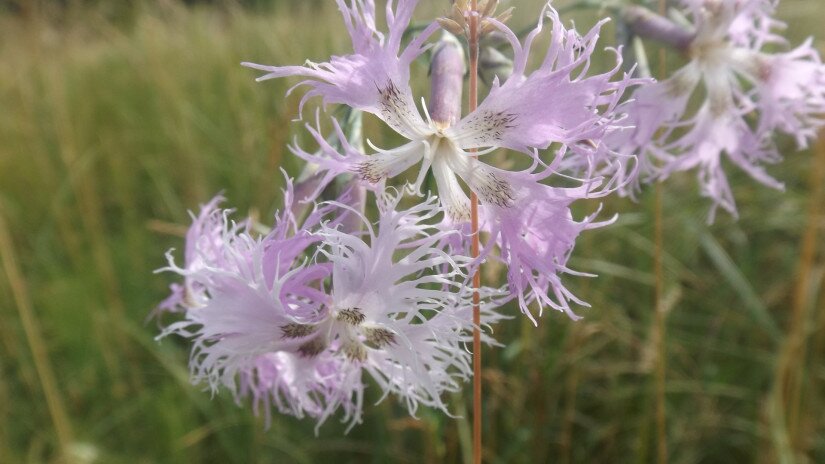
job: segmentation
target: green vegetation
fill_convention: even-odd
[[[0,14],[0,344],[0,462],[58,462],[62,445],[72,462],[139,463],[172,462],[463,462],[469,448],[469,424],[426,409],[414,420],[391,398],[367,409],[364,423],[345,436],[341,425],[330,421],[315,438],[312,423],[276,414],[268,431],[247,405],[238,406],[226,394],[213,397],[188,381],[186,342],[173,339],[155,342],[156,326],[145,318],[164,296],[171,276],[152,274],[165,263],[163,251],[183,245],[180,234],[188,222],[187,212],[222,190],[239,211],[269,216],[279,204],[282,166],[294,174],[300,165],[284,148],[301,125],[292,121],[299,98],[282,98],[290,82],[254,83],[255,72],[239,67],[238,62],[298,63],[348,49],[342,26],[331,2],[281,2],[261,13],[230,6],[186,7],[164,1],[130,9],[129,21],[113,20],[104,4],[57,16]],[[636,203],[615,199],[607,202],[604,215],[622,213],[617,225],[583,235],[572,265],[600,275],[597,279],[569,278],[570,286],[593,305],[576,324],[559,313],[546,313],[537,329],[521,317],[495,328],[505,348],[485,351],[485,449],[489,463],[598,462],[653,463],[656,455],[654,367],[657,356],[666,355],[667,434],[670,462],[825,462],[825,193],[825,149],[796,152],[791,141],[782,141],[788,160],[770,171],[788,186],[785,193],[767,190],[739,173],[731,177],[743,217],[737,222],[721,213],[714,227],[704,225],[708,204],[697,196],[693,176],[675,177],[664,186],[664,353],[656,352],[653,301],[653,188]],[[819,0],[784,0],[780,11],[789,24],[792,44],[819,30]],[[367,132],[380,147],[393,136],[367,121]],[[452,398],[456,414],[468,417],[470,385],[463,396]],[[530,1],[515,19],[526,25],[538,2]]]

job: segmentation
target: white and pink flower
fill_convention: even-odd
[[[296,146],[290,147],[296,155],[319,166],[326,175],[318,191],[341,173],[356,172],[366,185],[381,191],[385,181],[417,165],[416,190],[431,170],[448,223],[459,226],[470,220],[470,203],[461,183],[478,195],[482,207],[484,228],[493,233],[489,239],[505,249],[506,260],[529,252],[541,259],[520,259],[508,277],[512,292],[518,295],[522,311],[529,314],[528,303],[537,300],[572,315],[568,301],[580,302],[561,284],[560,273],[568,272],[566,261],[577,235],[568,231],[585,229],[572,219],[568,205],[576,199],[603,195],[606,186],[615,187],[614,182],[595,176],[594,158],[620,164],[601,141],[607,132],[620,129],[622,117],[614,111],[627,87],[642,82],[625,76],[614,80],[620,69],[620,57],[614,69],[591,77],[587,74],[602,22],[581,37],[575,30],[565,28],[550,4],[546,5],[536,26],[522,42],[507,26],[490,17],[485,20],[506,37],[514,52],[513,72],[503,84],[494,80],[489,93],[476,110],[460,119],[454,91],[444,80],[434,82],[430,112],[423,106],[423,117],[414,103],[409,83],[411,61],[428,47],[424,43],[437,28],[434,22],[401,50],[399,38],[408,25],[416,0],[400,0],[387,6],[388,35],[376,30],[374,5],[370,2],[338,0],[353,42],[354,53],[305,67],[244,64],[267,73],[258,80],[292,76],[307,78],[299,84],[310,87],[303,99],[319,95],[325,103],[339,103],[377,115],[409,142],[387,151],[371,145],[373,153],[364,153],[348,144],[337,122],[333,123],[339,142],[335,147],[325,139],[319,127],[307,127],[322,150],[311,154]],[[514,150],[532,158],[532,169],[517,174],[498,169],[478,159],[499,148]],[[577,168],[577,174],[584,176],[579,189],[559,189],[540,183],[561,166]],[[533,46],[544,29],[545,20],[550,24],[550,46],[538,68],[528,72],[527,65]],[[539,158],[539,151],[551,148],[566,155],[567,162],[549,167]],[[548,231],[537,232],[535,223],[567,233],[554,235],[550,252],[543,240]],[[632,175],[633,171],[601,166],[598,173]],[[527,217],[525,211],[538,211],[553,210],[540,218]],[[591,227],[601,224],[589,218],[584,221]],[[449,79],[440,73],[433,73],[439,79]]]
[[[691,60],[665,80],[637,90],[625,108],[635,129],[612,140],[618,151],[641,151],[652,178],[663,179],[675,172],[697,169],[702,194],[713,201],[710,217],[711,222],[718,206],[736,216],[736,205],[722,164],[725,158],[763,184],[772,188],[783,189],[783,185],[765,172],[765,167],[782,159],[775,146],[774,134],[783,133],[793,136],[800,147],[805,147],[822,125],[825,112],[825,68],[809,40],[791,51],[772,53],[769,49],[786,45],[786,41],[772,31],[785,26],[772,17],[777,2],[768,0],[681,0],[692,22],[692,30],[670,35],[673,41],[664,35],[647,33],[652,25],[666,20],[649,13],[635,17],[643,19],[635,29],[641,33],[668,43],[683,51]],[[702,94],[701,104],[694,113],[689,110],[692,96]],[[691,37],[685,41],[685,32]]]

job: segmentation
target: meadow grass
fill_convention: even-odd
[[[247,404],[237,406],[227,394],[211,395],[188,381],[186,341],[170,338],[155,342],[156,326],[145,318],[166,294],[170,276],[154,274],[169,247],[181,248],[187,213],[222,190],[239,212],[269,217],[280,203],[283,169],[296,174],[301,164],[284,149],[301,124],[292,121],[300,97],[282,97],[290,82],[259,83],[238,62],[297,63],[348,50],[343,30],[332,2],[291,2],[254,12],[231,6],[185,8],[169,1],[142,4],[113,19],[106,8],[83,8],[61,15],[0,16],[0,318],[0,462],[124,462],[468,462],[469,432],[467,420],[450,418],[438,411],[422,410],[416,420],[391,398],[374,407],[378,389],[369,387],[365,422],[344,436],[344,426],[332,420],[314,436],[313,423],[275,414],[268,430]],[[708,204],[697,196],[693,175],[676,176],[663,187],[662,309],[665,316],[667,454],[671,463],[724,462],[825,462],[825,192],[825,144],[799,153],[783,138],[784,163],[769,170],[788,187],[785,193],[765,189],[739,173],[731,176],[742,216],[737,222],[722,213],[714,226],[705,225]],[[485,350],[485,457],[489,463],[554,462],[654,462],[656,458],[654,367],[660,354],[655,345],[653,188],[634,202],[614,198],[606,203],[604,217],[621,212],[617,225],[583,234],[571,263],[574,268],[599,274],[598,279],[570,278],[566,282],[593,307],[578,312],[585,318],[575,323],[558,313],[545,313],[538,328],[521,316],[494,328],[504,348]],[[794,44],[813,32],[823,15],[817,0],[784,0],[781,9]],[[367,120],[367,132],[378,145],[390,145],[393,135]],[[469,384],[465,393],[449,399],[455,413],[468,418]],[[534,0],[519,8],[523,19],[537,9]],[[495,279],[498,270],[490,266],[485,278]],[[581,215],[596,208],[591,203],[578,209]]]

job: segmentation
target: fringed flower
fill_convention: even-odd
[[[442,247],[445,238],[458,232],[440,229],[432,221],[439,213],[437,199],[430,198],[406,210],[400,210],[400,195],[382,195],[379,199],[380,219],[375,227],[365,220],[365,233],[363,239],[344,233],[337,228],[323,226],[319,233],[324,238],[320,254],[332,264],[330,296],[324,311],[311,324],[315,343],[340,360],[352,378],[353,396],[359,396],[364,382],[361,377],[365,373],[378,384],[385,395],[393,394],[406,404],[412,416],[420,405],[439,408],[450,414],[440,395],[459,390],[461,383],[472,376],[471,358],[464,345],[472,339],[472,291],[465,285],[468,257],[448,255]],[[501,293],[491,289],[482,289],[482,325],[492,324],[501,317],[492,311],[490,299]]]
[[[653,177],[664,178],[677,171],[697,168],[702,194],[714,201],[709,220],[713,220],[718,205],[736,216],[736,206],[722,165],[724,157],[766,186],[782,190],[782,184],[767,174],[763,166],[782,160],[772,140],[775,132],[791,134],[803,148],[822,125],[825,112],[825,69],[809,40],[797,48],[787,52],[770,53],[765,49],[772,45],[784,45],[786,41],[772,32],[785,25],[771,18],[776,2],[765,0],[682,0],[693,23],[693,30],[667,34],[660,33],[663,27],[673,30],[675,26],[649,12],[634,16],[637,22],[631,24],[638,33],[670,43],[690,57],[690,62],[666,80],[637,90],[624,111],[632,115],[633,133],[613,140],[620,150],[643,150],[648,166],[657,166]],[[694,114],[688,110],[691,97],[699,92],[704,98]]]
[[[417,166],[416,188],[420,187],[431,170],[448,223],[458,227],[470,220],[470,203],[461,183],[477,194],[490,224],[508,223],[507,227],[494,226],[500,236],[529,235],[532,224],[519,208],[542,209],[541,203],[525,198],[534,192],[550,206],[572,201],[561,189],[552,189],[538,183],[537,175],[511,175],[480,161],[472,150],[480,150],[480,157],[501,147],[521,152],[533,158],[533,171],[542,163],[537,152],[557,143],[559,153],[571,152],[564,168],[574,169],[588,187],[577,191],[593,193],[591,187],[601,181],[590,178],[606,174],[624,182],[636,171],[615,166],[619,159],[600,141],[609,131],[618,129],[620,116],[613,112],[626,88],[642,81],[626,77],[614,80],[620,68],[620,56],[614,69],[592,77],[587,74],[602,22],[583,36],[564,28],[555,10],[547,3],[537,25],[522,43],[511,30],[494,18],[486,18],[490,26],[504,34],[514,50],[514,70],[505,83],[493,82],[490,92],[475,111],[459,120],[460,108],[453,108],[460,100],[446,70],[463,70],[460,46],[443,40],[439,43],[433,65],[434,82],[429,114],[424,108],[424,119],[414,105],[408,83],[409,70],[398,68],[410,62],[396,58],[397,44],[390,47],[372,27],[374,14],[371,4],[354,2],[352,8],[342,8],[347,23],[360,25],[352,30],[371,32],[352,35],[355,53],[320,66],[325,75],[293,67],[256,67],[270,72],[262,78],[300,75],[310,78],[304,82],[312,88],[304,97],[319,95],[327,102],[341,103],[374,112],[410,142],[388,151],[372,146],[374,153],[366,154],[348,144],[337,122],[333,122],[339,141],[336,147],[327,141],[319,127],[306,126],[321,148],[320,152],[309,153],[297,146],[290,147],[297,156],[317,165],[326,175],[319,189],[341,173],[354,172],[368,185],[380,190],[386,180]],[[515,271],[509,275],[514,293],[527,292],[519,301],[526,314],[528,301],[540,300],[569,313],[570,294],[558,283],[558,274],[528,280]],[[543,30],[545,21],[551,25],[550,45],[538,69],[527,71],[527,63],[535,42]],[[397,21],[413,8],[416,1],[400,0],[396,8],[405,14],[388,12],[391,36],[397,36],[395,29],[406,25]],[[338,66],[338,62],[359,62],[369,55],[371,66],[368,79],[352,69]],[[402,57],[420,54],[424,38],[433,31],[430,26],[409,45]],[[541,273],[566,269],[556,261],[531,266],[529,272]],[[511,257],[527,252],[524,246],[542,247],[539,240],[522,241]],[[552,217],[571,221],[564,213]],[[534,254],[551,259],[538,248]]]
[[[314,209],[300,227],[291,212],[293,200],[292,183],[288,182],[284,211],[276,216],[275,224],[269,233],[260,236],[250,229],[229,225],[228,211],[210,210],[209,217],[222,217],[222,233],[213,237],[209,247],[194,247],[192,256],[187,255],[186,267],[178,267],[170,256],[170,266],[164,269],[182,275],[188,286],[199,289],[199,305],[187,307],[184,320],[168,325],[159,337],[175,334],[192,339],[193,345],[190,361],[193,383],[206,383],[213,392],[226,387],[238,400],[250,394],[256,406],[263,405],[269,418],[269,406],[275,406],[279,411],[301,417],[308,415],[322,422],[341,406],[346,412],[346,418],[352,418],[361,408],[349,398],[341,399],[339,386],[342,380],[337,360],[328,356],[318,356],[320,352],[306,328],[305,321],[314,317],[327,296],[317,284],[330,276],[329,264],[308,262],[322,238],[309,232],[335,208],[331,206]],[[204,232],[203,221],[196,220],[189,234],[194,237]]]
[[[365,374],[377,383],[384,395],[393,394],[401,399],[413,415],[421,404],[448,410],[440,396],[445,392],[458,390],[462,381],[471,376],[470,357],[464,346],[472,337],[472,292],[465,286],[467,257],[449,255],[443,248],[444,237],[458,232],[439,230],[433,220],[439,213],[434,197],[408,210],[398,210],[401,195],[382,197],[377,230],[365,220],[363,238],[341,229],[341,219],[321,221],[334,210],[364,217],[344,203],[329,203],[315,210],[300,228],[291,213],[291,195],[288,189],[286,206],[270,232],[262,237],[238,229],[214,247],[221,259],[188,271],[170,264],[168,269],[184,275],[203,288],[203,304],[186,312],[185,319],[167,327],[161,335],[177,334],[192,339],[193,347],[190,362],[193,383],[207,383],[213,392],[226,388],[239,400],[249,395],[257,411],[275,408],[283,413],[316,418],[319,426],[337,411],[343,410],[343,420],[351,426],[361,421],[364,391],[368,382]],[[502,317],[493,312],[491,299],[500,297],[500,292],[483,288],[482,324],[491,324]]]
[[[579,298],[566,287],[562,280],[562,275],[593,276],[569,268],[567,262],[574,249],[577,238],[582,232],[611,224],[616,218],[597,221],[598,211],[578,220],[574,219],[570,206],[577,200],[601,197],[611,193],[612,189],[601,187],[596,180],[574,188],[562,188],[545,185],[539,182],[551,174],[510,173],[501,171],[497,174],[514,186],[512,203],[505,205],[486,204],[481,206],[482,230],[489,232],[489,247],[495,244],[499,249],[499,259],[506,263],[509,289],[516,298],[522,311],[536,324],[536,320],[528,305],[535,301],[538,306],[540,316],[545,306],[563,312],[575,320],[579,318],[571,307],[571,303],[587,307],[587,303]]]
[[[192,223],[185,236],[184,261],[181,274],[184,276],[182,284],[175,283],[170,286],[171,292],[170,296],[160,303],[156,311],[168,311],[177,312],[201,306],[205,303],[204,285],[188,276],[206,266],[221,266],[223,259],[221,251],[225,241],[235,236],[241,231],[247,230],[250,224],[247,220],[237,224],[228,220],[228,215],[231,211],[219,209],[219,205],[225,200],[222,195],[218,195],[206,204],[201,206],[201,210],[197,216],[191,213]],[[171,249],[167,254],[167,258],[173,266],[174,260]]]

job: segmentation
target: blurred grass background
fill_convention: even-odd
[[[341,425],[330,421],[315,438],[312,423],[277,415],[268,431],[247,405],[237,406],[227,395],[211,396],[188,382],[186,342],[169,338],[157,344],[155,323],[145,324],[146,316],[166,294],[170,276],[153,274],[168,247],[180,247],[188,213],[222,189],[238,210],[268,217],[280,203],[280,166],[295,174],[300,166],[283,148],[301,125],[292,121],[299,98],[282,96],[291,82],[254,83],[255,72],[239,67],[240,60],[282,64],[322,59],[350,48],[334,5],[327,1],[264,1],[185,5],[171,0],[139,2],[6,2],[0,10],[0,463],[62,461],[93,463],[197,462],[467,462],[470,435],[468,422],[425,410],[414,420],[392,399],[367,408],[364,423],[345,436]],[[654,364],[666,358],[666,428],[669,462],[825,462],[825,233],[825,145],[797,153],[789,140],[780,140],[788,159],[769,171],[788,185],[785,193],[767,190],[737,172],[731,176],[742,216],[738,223],[722,213],[713,227],[704,225],[708,204],[697,197],[693,175],[673,178],[664,188],[664,333],[656,329],[653,307],[653,193],[646,192],[639,203],[610,199],[606,214],[623,213],[617,225],[583,235],[572,261],[574,268],[600,274],[597,279],[569,278],[569,286],[593,305],[576,324],[557,312],[546,314],[537,329],[521,317],[495,328],[506,348],[485,351],[485,457],[489,463],[554,462],[656,462]],[[825,15],[819,0],[783,0],[779,10],[793,44],[819,31]],[[540,1],[518,2],[516,24],[529,24]],[[391,146],[391,135],[368,121],[367,132],[379,145]],[[455,413],[468,417],[469,384],[464,395],[451,398]],[[439,12],[444,2],[424,2],[424,10]],[[581,28],[593,24],[593,14],[577,21]],[[655,348],[658,335],[663,337],[664,353]],[[424,77],[423,64],[413,73]]]

